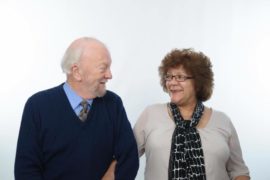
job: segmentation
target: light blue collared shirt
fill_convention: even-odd
[[[63,86],[63,88],[66,94],[72,108],[77,115],[79,115],[80,111],[82,110],[82,106],[80,104],[82,100],[83,102],[83,98],[78,95],[77,94],[66,81]],[[88,105],[89,105],[88,107],[90,108],[93,102],[93,99],[87,99]]]

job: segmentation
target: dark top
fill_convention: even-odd
[[[139,164],[136,142],[133,133],[120,97],[112,92],[108,91],[104,97],[94,99],[91,109],[85,122],[80,121],[71,106],[61,85],[51,89],[39,92],[30,97],[26,103],[23,114],[18,140],[15,164],[15,180],[55,180],[100,180],[108,168],[113,158],[117,160],[115,179],[134,180],[136,176]]]

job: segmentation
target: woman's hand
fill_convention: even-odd
[[[113,160],[110,165],[106,172],[102,178],[102,180],[113,180],[116,178],[114,176],[115,172],[115,168],[117,161],[115,160]]]
[[[250,177],[246,176],[238,176],[234,179],[237,180],[250,180]]]

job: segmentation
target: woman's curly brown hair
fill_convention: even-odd
[[[169,92],[168,91],[166,87],[166,82],[164,78],[170,68],[172,68],[183,67],[187,73],[193,77],[194,77],[194,82],[196,91],[196,95],[198,100],[203,102],[207,100],[211,97],[213,90],[214,83],[213,76],[212,65],[209,58],[201,52],[197,52],[192,49],[174,49],[166,55],[162,61],[160,66],[159,67],[160,82],[162,87],[165,92]]]

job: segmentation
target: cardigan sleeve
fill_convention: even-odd
[[[144,110],[138,119],[133,129],[135,137],[137,143],[139,156],[142,156],[145,152],[145,145],[146,141],[145,134],[145,130],[147,118],[147,110]]]
[[[16,180],[26,180],[24,179],[31,180],[41,180],[42,178],[42,172],[41,153],[41,149],[39,143],[38,131],[39,131],[37,122],[38,118],[38,114],[35,111],[33,103],[30,98],[26,103],[24,109],[22,117],[17,146],[16,156],[15,161],[15,166],[14,171]]]
[[[249,171],[243,159],[240,144],[237,133],[233,125],[230,120],[231,132],[231,136],[230,136],[228,144],[230,149],[230,155],[229,159],[227,163],[227,170],[229,175],[231,179],[235,179],[238,176],[249,176]]]
[[[128,120],[124,107],[120,98],[119,99],[120,103],[119,101],[117,116],[117,130],[116,134],[115,151],[115,158],[117,161],[115,173],[115,179],[118,180],[122,179],[129,180],[134,180],[137,174],[137,173],[139,166],[139,159],[138,155],[136,142],[133,133],[130,123]]]

